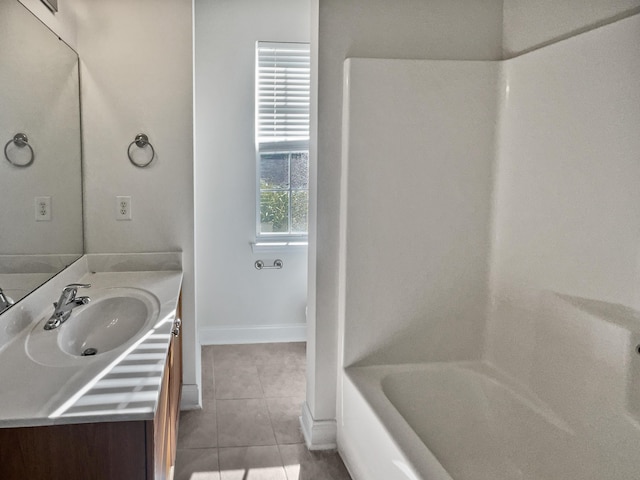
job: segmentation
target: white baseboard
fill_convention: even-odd
[[[199,389],[197,384],[183,384],[182,387],[181,399],[180,410],[194,410],[202,408]]]
[[[295,324],[265,325],[230,326],[220,327],[200,327],[198,334],[201,345],[215,345],[238,344],[261,343],[304,342],[307,337],[307,327],[305,323],[299,323]]]
[[[332,450],[337,448],[337,424],[335,420],[314,420],[306,401],[303,405],[300,420],[302,430],[308,450]]]

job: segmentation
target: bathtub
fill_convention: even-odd
[[[342,417],[338,435],[339,449],[354,478],[360,480],[516,480],[628,480],[640,478],[640,425],[635,417],[625,412],[606,412],[611,429],[602,431],[601,419],[581,424],[562,418],[548,405],[514,380],[486,363],[479,361],[352,367],[345,370],[342,385]]]

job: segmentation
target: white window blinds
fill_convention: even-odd
[[[310,49],[308,43],[283,43],[257,42],[256,103],[256,139],[260,151],[274,143],[289,143],[308,144],[309,138],[310,69]]]

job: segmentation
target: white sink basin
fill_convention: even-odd
[[[85,361],[109,352],[119,352],[139,339],[157,321],[159,310],[159,302],[155,296],[144,290],[132,288],[106,288],[93,290],[89,289],[82,292],[91,298],[90,304],[74,309],[69,319],[57,329],[46,331],[43,327],[53,310],[47,312],[35,326],[27,338],[26,345],[27,354],[35,361],[45,365],[62,365]]]
[[[147,322],[150,312],[150,306],[141,299],[130,296],[114,296],[93,301],[75,315],[71,317],[67,323],[63,324],[58,337],[58,344],[61,350],[69,354],[78,356],[100,354],[118,347],[137,335]]]

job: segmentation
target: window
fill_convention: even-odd
[[[308,43],[278,43],[258,42],[256,49],[256,111],[257,187],[257,235],[259,239],[284,241],[306,238],[308,230],[308,171],[310,79],[310,52]]]

